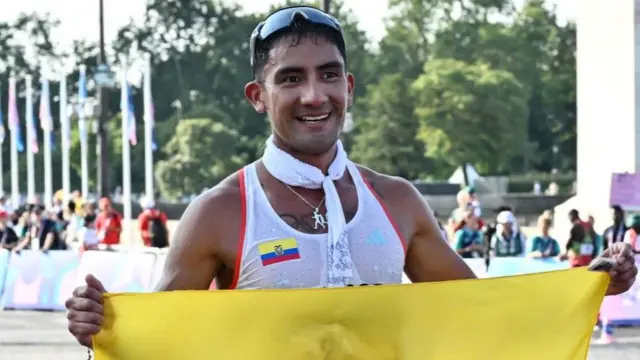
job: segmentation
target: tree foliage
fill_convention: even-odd
[[[351,110],[356,128],[344,136],[344,142],[353,159],[381,172],[411,178],[446,178],[461,162],[470,162],[487,175],[575,169],[576,122],[575,25],[559,23],[554,10],[542,0],[515,1],[511,0],[390,0],[384,38],[373,44],[341,0],[332,1],[332,10],[343,25],[347,44],[348,70],[356,76],[356,98]],[[158,151],[154,154],[157,184],[165,198],[179,198],[212,186],[245,163],[259,158],[270,127],[264,115],[257,114],[244,98],[243,86],[253,78],[249,67],[248,35],[266,14],[247,13],[240,2],[217,0],[150,0],[142,22],[125,25],[108,49],[109,61],[117,68],[119,54],[127,54],[135,66],[147,54],[151,55]],[[37,85],[42,68],[58,73],[63,65],[76,64],[68,80],[69,95],[77,93],[77,64],[86,64],[91,78],[97,63],[97,45],[77,40],[69,50],[59,47],[51,36],[58,23],[50,17],[27,13],[12,21],[0,24],[0,102],[7,104],[6,84],[10,69],[20,76],[31,73]],[[108,90],[108,118],[110,183],[114,188],[122,183],[119,88]],[[76,122],[71,150],[73,159],[72,186],[79,187],[79,148]],[[141,89],[134,89],[135,115],[139,122],[138,139],[143,138]],[[132,168],[144,168],[144,153],[140,145],[132,147]],[[133,191],[144,190],[144,171],[132,171]],[[4,160],[5,185],[9,182],[9,162]],[[54,101],[51,108],[57,124],[58,104]],[[52,81],[51,93],[58,94],[58,82]],[[60,156],[54,155],[54,169],[60,167]],[[36,156],[36,169],[41,172],[41,156]],[[24,97],[18,105],[24,115]],[[54,186],[60,186],[60,179],[54,177]],[[8,160],[8,146],[2,147]],[[92,166],[96,155],[90,151]],[[90,149],[96,145],[92,136]]]

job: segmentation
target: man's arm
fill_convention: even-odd
[[[413,225],[409,233],[408,248],[405,264],[405,272],[412,282],[421,282],[455,280],[476,278],[475,274],[463,260],[442,237],[436,220],[431,209],[420,192],[409,182],[400,178],[392,178],[388,177],[383,186],[382,180],[380,191],[390,194],[385,196],[394,213],[411,218],[408,224]]]
[[[241,214],[240,203],[241,199],[237,182],[237,176],[233,176],[228,180],[198,196],[187,208],[181,218],[170,245],[161,281],[157,287],[156,291],[191,290],[208,290],[214,278],[225,263],[221,255],[225,239],[237,239]]]

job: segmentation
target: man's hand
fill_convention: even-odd
[[[617,242],[603,252],[602,257],[610,258],[614,260],[616,264],[613,269],[609,272],[611,279],[606,295],[617,295],[628,291],[635,281],[638,273],[638,269],[635,263],[634,255],[631,247],[628,243]]]

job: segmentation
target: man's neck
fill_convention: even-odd
[[[334,144],[329,151],[322,154],[307,154],[296,151],[282,142],[277,136],[274,136],[274,141],[277,147],[286,152],[295,158],[307,164],[315,167],[321,170],[325,174],[327,174],[328,169],[331,164],[335,158],[337,151],[337,144]]]

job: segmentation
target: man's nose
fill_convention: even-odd
[[[315,81],[308,81],[305,85],[302,91],[301,100],[301,104],[314,107],[320,106],[328,101],[328,97],[322,85]]]

